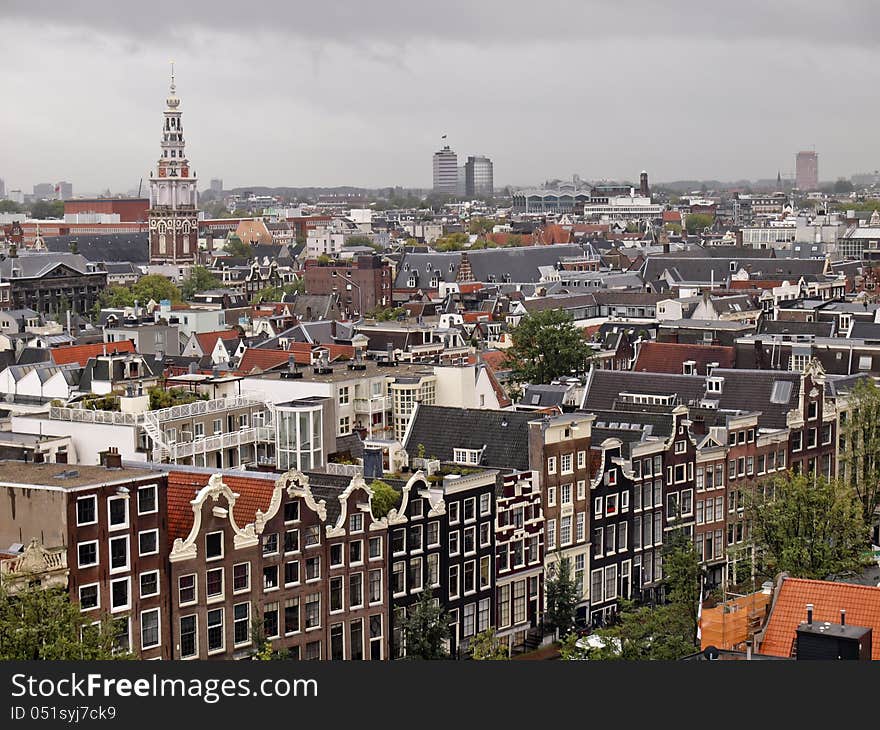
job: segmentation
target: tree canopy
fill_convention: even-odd
[[[253,257],[253,252],[252,247],[236,235],[232,235],[226,240],[224,249],[226,253],[235,258],[244,258],[249,259]]]
[[[220,287],[222,283],[217,277],[204,266],[194,266],[191,270],[189,276],[181,283],[181,291],[184,299],[189,300],[197,293]]]
[[[685,216],[685,226],[688,233],[692,235],[698,233],[711,226],[714,222],[714,218],[711,214],[692,213]]]
[[[469,240],[468,234],[462,233],[452,233],[439,237],[431,244],[434,249],[439,252],[456,251],[464,249]]]
[[[880,388],[871,380],[866,378],[858,381],[850,393],[846,415],[840,418],[840,462],[842,479],[852,487],[861,505],[863,520],[868,527],[873,526],[877,517],[876,513],[880,504]]]
[[[450,637],[450,630],[446,612],[434,598],[431,589],[422,590],[417,602],[409,606],[403,629],[406,651],[406,658],[427,660],[446,659],[450,656],[446,647]]]
[[[830,480],[815,474],[784,472],[744,492],[745,514],[751,529],[750,539],[755,549],[757,573],[770,578],[783,570],[793,577],[825,580],[832,576],[852,574],[862,568],[862,556],[868,545],[868,532],[863,519],[862,506],[851,487],[838,480]]]
[[[488,628],[474,637],[471,646],[471,655],[474,660],[505,660],[509,659],[509,653],[507,645],[497,637],[496,633],[494,628]]]
[[[562,639],[575,629],[576,609],[579,597],[577,587],[571,568],[571,562],[569,558],[559,556],[555,563],[555,568],[545,582],[546,609],[545,620],[545,627],[552,632],[557,632]]]
[[[10,593],[0,587],[0,660],[95,660],[132,658],[128,652],[114,652],[116,633],[113,620],[108,616],[97,624],[93,624],[94,617],[81,612],[78,605],[70,602],[67,592],[61,588],[45,589],[29,586],[16,593]]]
[[[46,201],[48,200],[38,200],[31,206],[31,217],[37,219],[49,219],[62,218],[64,214],[64,201],[58,200]]]
[[[182,301],[180,291],[171,280],[164,276],[156,274],[152,274],[140,278],[135,284],[126,287],[120,286],[112,286],[103,292],[99,298],[100,307],[121,308],[133,305],[136,299],[140,305],[145,305],[151,300],[158,302],[165,298],[175,303]]]
[[[401,497],[401,493],[386,482],[375,478],[369,485],[372,491],[371,507],[374,518],[380,519],[386,516],[391,509],[396,506]]]
[[[516,382],[527,382],[535,384],[546,384],[555,378],[565,375],[586,373],[592,356],[592,351],[581,330],[574,325],[570,313],[560,309],[547,309],[527,315],[511,331],[512,345],[506,352],[506,361],[511,370],[511,379]]]

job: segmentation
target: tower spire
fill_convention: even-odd
[[[171,71],[171,75],[170,90],[171,94],[175,94],[176,86],[175,86],[174,63],[173,59],[170,62]]]

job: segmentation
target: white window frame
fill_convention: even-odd
[[[198,585],[198,573],[195,572],[179,575],[177,581],[177,598],[178,606],[182,607],[196,604],[198,601],[199,592]],[[180,578],[189,577],[193,577],[193,600],[185,602],[181,601],[181,593]]]
[[[86,568],[98,566],[100,563],[100,552],[97,540],[80,541],[77,545],[77,562],[78,568]],[[95,546],[95,563],[83,565],[80,561],[80,547],[84,545],[88,545],[93,543]]]
[[[115,495],[107,498],[107,519],[108,531],[116,531],[126,529],[128,528],[130,523],[129,502],[129,498],[126,496],[121,496]],[[125,504],[125,519],[124,523],[115,525],[111,524],[111,502],[122,500]]]
[[[143,571],[138,576],[139,597],[142,599],[160,595],[161,589],[159,570]],[[151,575],[155,573],[156,579],[156,592],[147,594],[141,593],[142,583],[142,576]]]
[[[157,485],[154,484],[150,485],[146,485],[138,488],[137,493],[137,505],[138,515],[154,514],[158,512],[158,490]],[[140,494],[148,490],[152,490],[153,494],[154,509],[142,512],[140,509]]]
[[[224,530],[218,530],[205,533],[205,562],[211,562],[223,559],[225,551],[224,538]],[[220,544],[220,554],[212,557],[207,555],[207,551],[208,537],[217,534],[221,535]]]
[[[159,530],[157,528],[145,530],[138,532],[138,555],[140,556],[155,555],[159,553]],[[141,539],[143,535],[149,534],[150,533],[155,533],[155,550],[150,552],[141,552]]]
[[[83,584],[78,587],[78,602],[80,606],[80,611],[83,612],[98,610],[101,608],[101,598],[100,583],[95,582],[93,583]],[[96,590],[96,595],[97,601],[96,605],[88,608],[82,608],[82,593],[84,588],[92,588],[93,586]]]
[[[80,497],[77,500],[77,523],[76,521],[77,527],[97,524],[98,520],[98,516],[97,495],[88,495],[90,496]],[[89,522],[79,522],[79,504],[88,500],[91,500],[93,505],[94,519]]]
[[[131,577],[129,576],[109,580],[110,612],[113,613],[121,613],[119,612],[130,610],[132,602],[131,587]],[[127,588],[127,603],[123,606],[113,606],[113,588],[114,584],[125,581]]]
[[[130,536],[127,534],[108,538],[108,559],[109,571],[111,575],[129,571],[131,564],[131,553]],[[124,566],[113,567],[113,543],[124,539],[126,547],[126,561]]]
[[[161,607],[157,607],[155,608],[147,609],[140,611],[140,623],[141,649],[144,650],[153,649],[161,646],[162,638]],[[144,617],[148,614],[156,614],[156,619],[157,639],[155,644],[147,645],[144,642]]]

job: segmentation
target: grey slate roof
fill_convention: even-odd
[[[714,279],[716,286],[726,282],[731,274],[743,268],[755,275],[770,279],[780,277],[789,279],[811,274],[815,275],[823,273],[825,266],[825,259],[789,259],[785,260],[749,257],[745,258],[719,258],[652,255],[647,258],[641,270],[643,279],[647,282],[655,282],[667,269],[676,282],[691,282],[710,283]],[[731,271],[731,262],[735,263],[736,267],[735,271]]]
[[[454,448],[481,449],[485,446],[480,466],[495,468],[508,468],[525,470],[529,468],[528,422],[536,419],[535,413],[420,405],[419,404],[404,447],[411,457],[418,455],[418,444],[424,444],[425,456],[447,462],[452,461]]]
[[[69,252],[71,242],[76,240],[78,252],[90,261],[108,261],[131,262],[136,264],[149,263],[149,235],[146,231],[141,233],[86,234],[46,237],[44,241],[49,251],[54,252]]]
[[[525,391],[520,401],[520,405],[539,407],[562,407],[563,401],[566,394],[570,390],[571,386],[567,385],[549,385],[539,384],[537,385],[529,385]]]
[[[0,276],[4,279],[12,278],[11,272],[14,266],[17,278],[40,278],[61,264],[79,273],[93,273],[88,271],[89,261],[82,254],[61,253],[50,253],[23,253],[14,258],[7,258],[0,261]]]

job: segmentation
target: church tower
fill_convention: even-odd
[[[198,240],[197,181],[185,155],[185,145],[181,117],[180,100],[177,96],[172,65],[170,92],[167,99],[162,133],[161,152],[155,171],[150,174],[150,206],[149,215],[150,263],[180,263],[195,262]]]

